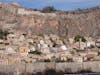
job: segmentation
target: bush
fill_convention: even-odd
[[[10,33],[8,31],[4,31],[0,29],[0,39],[6,39],[8,34]]]
[[[51,13],[56,11],[56,9],[55,8],[51,6],[46,6],[48,7],[44,7],[42,10],[43,13]]]
[[[65,61],[60,59],[56,59],[55,62],[67,62]]]
[[[40,55],[42,53],[38,51],[30,51],[29,54],[35,54]]]
[[[44,62],[51,62],[51,60],[49,59],[44,59]]]

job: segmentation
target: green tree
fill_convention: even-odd
[[[48,7],[44,7],[42,10],[42,12],[47,13],[51,13],[56,11],[56,9],[52,6],[46,6]]]
[[[76,43],[77,42],[80,41],[81,38],[82,42],[86,42],[86,40],[83,36],[79,35],[76,35],[74,39]]]

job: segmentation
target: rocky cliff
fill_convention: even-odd
[[[34,11],[34,10],[21,7],[14,4],[8,3],[0,3],[0,26],[1,26],[0,28],[6,29],[14,31],[27,32],[25,33],[35,34],[39,34],[37,35],[44,34],[56,34],[60,36],[67,37],[72,37],[79,34],[85,36],[94,36],[92,37],[100,36],[100,7],[97,7],[88,9],[80,10],[71,11],[65,12],[67,11],[61,12],[63,11],[57,11],[54,13],[43,13],[39,11]]]

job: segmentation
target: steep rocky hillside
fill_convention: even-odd
[[[24,33],[37,34],[39,35],[44,34],[51,34],[51,33],[59,35],[65,37],[72,37],[79,34],[85,36],[91,36],[95,37],[96,36],[100,36],[100,7],[91,8],[89,9],[79,10],[67,12],[58,11],[54,13],[43,13],[39,11],[35,11],[31,9],[27,9],[16,5],[15,4],[7,3],[0,3],[0,26],[1,26],[0,28],[6,29],[10,31],[19,31]]]

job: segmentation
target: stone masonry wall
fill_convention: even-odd
[[[81,63],[75,62],[71,62],[67,63],[69,62],[61,63],[53,63],[55,62],[47,63],[34,63],[32,64],[28,63],[24,64],[26,63],[21,63],[7,64],[0,64],[0,72],[8,72],[6,73],[13,72],[20,72],[18,73],[26,72],[31,73],[40,72],[44,72],[46,70],[53,69],[57,71],[58,72],[62,71],[60,72],[70,71],[74,73],[75,72],[79,72],[81,70],[91,70],[93,72],[100,72],[100,63],[99,65],[100,61],[95,61],[93,62],[85,62]]]

